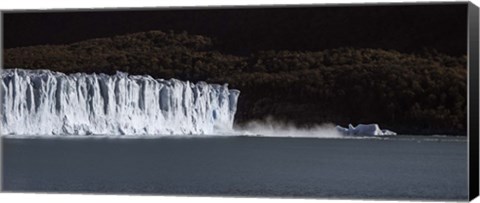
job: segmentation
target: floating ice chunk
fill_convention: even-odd
[[[348,128],[345,128],[340,126],[336,126],[337,130],[338,131],[345,135],[350,135],[371,136],[379,136],[396,135],[396,133],[392,131],[388,130],[383,130],[377,125],[379,124],[360,124],[355,127],[354,128],[352,124],[349,124]]]
[[[389,130],[382,130],[384,136],[385,135],[397,135],[397,133]]]

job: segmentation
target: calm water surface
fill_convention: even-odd
[[[130,139],[85,138],[77,139],[61,139],[57,138],[41,139],[36,138],[22,139],[3,138],[3,188],[8,191],[91,193],[119,193],[241,196],[273,196],[296,197],[334,198],[418,199],[451,200],[467,200],[467,143],[465,138],[443,138],[398,136],[390,139],[331,139],[295,138],[229,137],[187,138]]]

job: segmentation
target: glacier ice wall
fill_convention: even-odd
[[[47,70],[34,70],[8,69],[1,72],[1,131],[3,135],[87,135],[91,134],[108,135],[154,135],[177,134],[213,134],[232,130],[233,121],[239,94],[238,90],[228,89],[227,85],[208,84],[204,82],[194,83],[180,81],[175,79],[166,80],[153,78],[149,76],[135,76],[119,72],[115,75],[78,73],[68,75]]]

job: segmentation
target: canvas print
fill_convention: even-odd
[[[236,196],[369,199],[464,200],[468,199],[467,128],[467,3],[440,3],[436,4],[384,5],[309,5],[287,6],[119,9],[19,11],[3,11],[3,67],[1,78],[2,190],[12,192],[138,194],[212,196]]]

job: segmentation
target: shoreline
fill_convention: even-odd
[[[233,139],[237,138],[244,139],[267,139],[271,138],[276,139],[309,139],[342,140],[388,140],[411,141],[435,141],[439,142],[444,141],[455,141],[459,142],[468,141],[468,137],[455,135],[407,135],[385,136],[353,136],[331,137],[309,137],[301,136],[297,137],[291,136],[275,136],[253,135],[1,135],[0,139],[19,140],[39,139],[50,140],[84,140],[89,139],[96,140],[157,140],[161,139],[176,140],[189,139],[187,140],[196,139]]]

